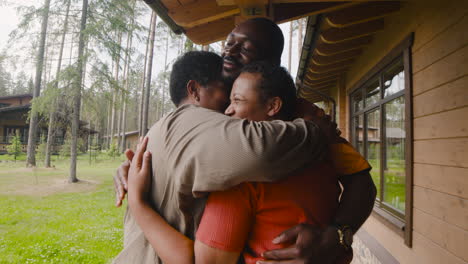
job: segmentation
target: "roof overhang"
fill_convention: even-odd
[[[324,101],[330,93],[330,89],[335,88],[340,80],[353,65],[356,60],[365,53],[365,49],[372,41],[374,35],[384,29],[385,17],[398,11],[401,7],[402,3],[399,1],[368,1],[370,2],[361,3],[314,17],[309,18],[308,24],[296,81],[299,88],[298,95],[312,102]]]
[[[187,37],[197,44],[206,45],[224,39],[231,32],[235,25],[247,19],[254,17],[268,17],[277,23],[281,23],[286,22],[304,17],[331,12],[356,5],[366,1],[362,1],[313,0],[309,1],[305,0],[144,0],[173,31],[178,34],[185,33]]]

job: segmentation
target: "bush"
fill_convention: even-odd
[[[112,142],[110,145],[110,146],[107,152],[108,156],[109,156],[113,159],[115,159],[115,157],[119,156],[119,153],[117,145],[115,142]]]

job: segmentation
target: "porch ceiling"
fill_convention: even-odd
[[[365,2],[365,0],[344,1],[334,0],[144,0],[171,28],[176,33],[183,33],[195,43],[204,45],[224,39],[236,25],[246,19],[257,16],[270,17],[277,23],[281,23],[312,15],[327,13],[353,6],[360,3]],[[339,25],[346,25],[351,24],[354,22],[337,18],[332,20]],[[355,20],[361,17],[351,16]],[[337,34],[330,32],[334,37]]]
[[[372,42],[373,35],[384,29],[384,21],[385,17],[399,10],[401,6],[400,1],[370,1],[372,2],[361,3],[324,14],[309,19],[305,40],[303,47],[299,69],[296,81],[299,85],[299,96],[313,102],[322,101],[324,95],[329,95],[330,89],[337,86],[339,78],[345,74],[353,64],[365,51],[366,46]]]

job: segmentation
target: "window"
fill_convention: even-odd
[[[377,197],[374,211],[388,221],[404,231],[405,241],[407,245],[411,246],[412,206],[412,166],[411,109],[410,46],[412,42],[412,35],[388,55],[357,84],[350,94],[350,107],[351,141],[361,154],[368,160],[372,167],[371,175],[377,189]]]

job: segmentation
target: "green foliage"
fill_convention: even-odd
[[[22,144],[19,136],[17,135],[13,136],[13,137],[9,146],[7,146],[7,151],[10,155],[14,156],[14,160],[16,161],[18,156],[22,153]]]
[[[69,134],[67,134],[64,140],[64,142],[62,146],[60,147],[59,154],[62,157],[70,157],[71,153],[71,140]]]
[[[40,143],[37,148],[37,153],[36,151],[37,159],[42,161],[45,160],[46,147],[47,143],[46,141],[46,137],[44,134],[41,138]]]
[[[110,145],[110,146],[107,152],[107,155],[113,159],[115,159],[115,157],[119,156],[120,153],[119,152],[118,147],[116,142],[112,142]]]

